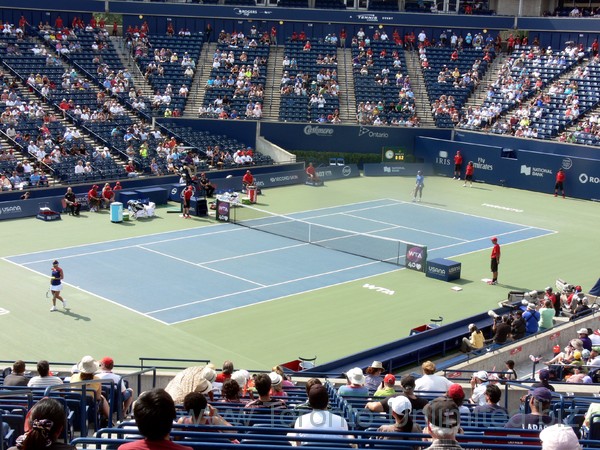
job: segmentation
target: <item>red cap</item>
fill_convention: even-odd
[[[93,187],[93,189],[97,189],[100,187],[97,185],[93,185],[92,189]]]
[[[497,237],[492,237],[491,240],[493,242],[497,242],[498,238],[497,240]]]
[[[110,357],[103,357],[99,362],[105,367],[106,367],[110,369],[114,366],[114,362],[112,358]]]
[[[387,374],[384,378],[384,383],[388,384],[391,383],[395,383],[396,381],[396,377],[392,374]]]
[[[461,385],[455,383],[451,385],[447,392],[447,396],[452,399],[461,401],[465,399],[465,394],[463,389]]]

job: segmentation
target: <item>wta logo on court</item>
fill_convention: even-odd
[[[427,247],[413,245],[407,247],[406,256],[406,267],[418,271],[424,271],[427,254]]]

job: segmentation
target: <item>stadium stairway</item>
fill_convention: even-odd
[[[144,77],[139,68],[134,62],[126,48],[124,39],[120,36],[110,36],[110,40],[124,68],[127,68],[133,79],[133,84],[136,90],[136,91],[141,89],[144,97],[151,98],[154,93],[153,89]]]
[[[187,102],[183,113],[183,117],[190,118],[197,118],[199,107],[203,104],[205,96],[205,87],[208,79],[211,73],[212,61],[213,55],[217,48],[217,43],[205,43],[203,46],[190,89]]]
[[[283,46],[271,46],[269,59],[267,65],[267,74],[266,85],[264,90],[263,107],[263,119],[277,121],[279,117],[279,111],[281,99],[280,92],[280,87],[281,75],[283,72],[283,62],[284,50]]]
[[[353,72],[352,61],[352,54],[350,48],[338,48],[337,52],[338,68],[338,83],[340,87],[339,97],[340,109],[340,118],[343,123],[351,123],[356,122],[356,113],[357,111],[354,80],[352,76]]]
[[[436,125],[431,112],[431,102],[428,95],[425,82],[420,65],[420,61],[418,53],[413,51],[406,51],[405,56],[407,71],[411,81],[411,87],[414,94],[416,112],[419,118],[421,126],[430,127],[435,127]]]
[[[488,86],[498,79],[498,75],[500,70],[508,57],[506,54],[499,54],[493,61],[478,85],[463,106],[464,111],[470,107],[481,106],[485,99]]]

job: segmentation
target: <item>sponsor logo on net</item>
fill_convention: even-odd
[[[410,247],[407,252],[407,267],[421,271],[423,266],[423,258],[424,260],[423,248],[419,247]]]
[[[365,135],[372,138],[388,138],[390,134],[383,132],[379,132],[373,131],[370,129],[366,127],[362,126],[360,126],[359,131],[359,137]]]
[[[22,212],[22,210],[20,206],[8,206],[0,208],[0,214],[10,215],[11,214],[18,214]]]
[[[600,177],[594,176],[589,175],[585,173],[583,173],[579,175],[579,179],[580,183],[585,184],[587,183],[600,184]]]
[[[553,171],[550,169],[538,167],[530,167],[524,164],[520,166],[520,174],[527,176],[543,177],[546,175],[553,175]]]
[[[328,128],[317,126],[308,125],[304,127],[304,134],[308,136],[313,135],[331,137],[334,133],[334,129],[329,127]]]
[[[572,159],[567,157],[562,160],[562,162],[561,166],[564,170],[568,170],[572,167],[573,163]]]

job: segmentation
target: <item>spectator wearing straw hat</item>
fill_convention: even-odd
[[[185,369],[176,374],[174,378],[167,384],[165,390],[172,398],[175,403],[181,404],[188,393],[193,392],[197,392],[211,396],[213,387],[210,380],[216,378],[216,372],[209,366],[194,366]]]
[[[338,394],[342,396],[352,396],[367,397],[369,394],[369,392],[365,385],[365,377],[361,369],[356,367],[346,372],[347,384],[341,386],[338,390]]]
[[[441,392],[445,393],[447,390],[453,383],[446,378],[435,374],[436,370],[435,364],[431,361],[425,361],[421,367],[423,375],[415,381],[415,391],[420,392],[424,391],[431,392]]]
[[[424,412],[426,417],[427,431],[433,438],[431,446],[428,447],[429,450],[461,450],[462,448],[456,440],[456,436],[459,432],[460,428],[460,419],[459,410],[455,402],[446,397],[441,397],[433,400],[425,407]]]
[[[69,380],[70,383],[83,382],[93,380],[98,380],[101,378],[95,374],[99,369],[99,363],[91,356],[85,355],[77,365],[78,372],[73,374],[72,375]],[[94,390],[94,398],[100,411],[104,418],[108,418],[110,413],[108,401],[104,397],[102,393],[102,387],[100,382],[88,383],[87,388]]]
[[[388,403],[391,414],[394,420],[394,424],[381,425],[377,430],[377,432],[388,433],[423,433],[421,428],[415,421],[414,423],[411,416],[412,406],[408,398],[401,396],[390,398]],[[403,436],[399,436],[395,434],[389,434],[385,436],[378,436],[377,439],[399,439],[403,440],[408,439]],[[419,438],[407,438],[410,440],[416,440]]]
[[[559,424],[558,424],[547,427],[541,431],[539,436],[542,443],[542,450],[580,450],[581,446],[573,428],[567,425]]]
[[[365,384],[370,393],[375,392],[381,385],[383,381],[383,376],[384,368],[382,362],[378,361],[373,361],[371,365],[366,369]]]

